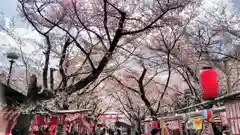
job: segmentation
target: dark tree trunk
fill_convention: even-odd
[[[62,82],[61,81],[62,88],[66,88],[67,86],[67,77],[65,73],[63,65],[64,65],[64,62],[66,58],[66,55],[67,49],[71,43],[69,38],[68,38],[65,43],[62,50],[61,55],[61,57],[59,63],[59,71],[61,76]]]
[[[107,52],[103,57],[99,63],[98,67],[94,70],[93,69],[92,73],[85,78],[81,80],[74,85],[69,88],[68,89],[68,94],[71,94],[83,88],[93,81],[95,81],[102,72],[104,68],[105,68],[113,54],[114,51],[119,41],[122,37],[123,35],[122,30],[123,32],[123,26],[126,18],[126,14],[122,12],[121,15],[121,19],[119,20],[118,29],[117,29],[114,37]]]
[[[42,85],[43,89],[47,89],[48,87],[48,78],[47,80],[48,74],[48,70],[50,57],[51,47],[51,45],[49,37],[46,37],[46,41],[48,46],[47,45],[47,49],[45,53],[44,51],[45,59],[45,61],[43,71],[42,78],[43,76],[43,87]]]
[[[14,127],[11,132],[13,135],[28,135],[29,129],[31,125],[31,121],[34,117],[33,115],[27,114],[20,114],[19,118],[18,119],[17,123]]]
[[[28,86],[29,86],[28,89],[27,96],[30,100],[31,99],[35,100],[37,97],[37,96],[39,89],[37,85],[37,79],[36,75],[32,74],[34,75],[31,75],[30,80]]]
[[[50,87],[52,91],[54,88],[54,73],[55,69],[54,68],[50,68]]]
[[[142,134],[141,127],[141,120],[137,120],[137,126],[138,134],[141,135]]]

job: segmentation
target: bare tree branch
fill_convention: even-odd
[[[111,40],[108,28],[107,23],[108,23],[107,16],[107,0],[103,0],[104,2],[104,26],[108,39],[111,45]]]
[[[63,66],[63,64],[66,58],[66,54],[68,46],[72,43],[71,42],[69,38],[68,37],[63,47],[59,63],[59,71],[62,78],[62,82],[61,80],[62,84],[62,87],[65,88],[67,87],[67,79]]]

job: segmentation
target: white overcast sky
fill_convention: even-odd
[[[11,18],[13,17],[17,19],[18,20],[20,20],[20,17],[18,16],[17,7],[17,0],[1,0],[0,7],[0,12],[1,10],[4,14],[6,18]],[[23,24],[21,21],[16,21],[16,23],[19,27],[20,26]]]

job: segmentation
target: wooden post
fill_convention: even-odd
[[[226,80],[227,89],[227,93],[231,93],[231,86],[230,73],[229,69],[228,60],[227,59],[223,61],[224,65],[225,74]]]
[[[164,121],[161,117],[160,122],[161,135],[164,135]]]
[[[185,134],[188,135],[189,135],[188,132],[187,125],[187,121],[185,124]]]

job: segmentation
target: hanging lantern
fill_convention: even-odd
[[[201,116],[208,121],[212,122],[214,118],[214,115],[212,109],[206,109],[208,110],[204,110],[201,112]]]
[[[152,121],[151,126],[152,124],[152,129],[158,128],[158,122],[156,121]]]
[[[205,100],[213,99],[217,97],[218,95],[218,87],[217,74],[215,70],[210,67],[204,67],[202,71],[200,73],[200,80],[201,86],[203,90],[202,94],[202,98]]]

